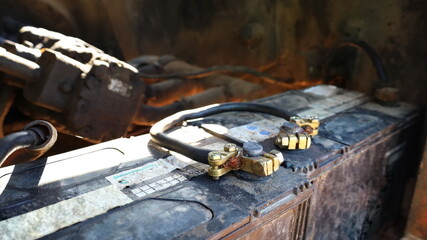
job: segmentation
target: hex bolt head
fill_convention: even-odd
[[[224,151],[227,152],[233,152],[237,151],[237,148],[236,144],[228,143],[224,145]]]
[[[217,161],[221,160],[221,153],[217,152],[209,152],[208,157],[208,159],[213,161]]]

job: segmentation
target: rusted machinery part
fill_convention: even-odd
[[[194,107],[199,107],[208,104],[230,101],[253,99],[258,98],[259,92],[263,90],[262,86],[236,78],[224,75],[216,75],[208,77],[210,81],[203,79],[198,80],[192,79],[171,79],[156,83],[147,85],[147,104],[159,105],[172,102],[184,97],[185,98],[192,98],[193,95],[197,94],[201,94],[200,96],[196,97],[198,101],[206,102],[206,104],[198,104]],[[220,89],[216,98],[210,94],[206,93],[203,95],[202,91],[208,91],[213,88]],[[210,97],[207,99],[203,99],[203,96]]]
[[[36,120],[26,125],[22,131],[16,132],[8,135],[0,140],[0,167],[36,160],[53,146],[57,139],[57,130],[49,123],[42,120]]]
[[[200,92],[206,89],[197,80],[185,79],[169,79],[163,81],[151,84],[147,84],[146,91],[146,104],[158,106],[161,105],[168,104],[183,97],[191,95]]]
[[[264,86],[262,86],[253,82],[247,81],[240,78],[226,75],[222,74],[216,74],[212,75],[206,76],[196,80],[201,82],[201,84],[207,88],[213,87],[224,86],[227,88],[231,97],[241,98],[242,96],[246,99],[256,99],[252,95],[256,92],[263,90],[265,86],[271,85],[269,86],[282,87],[288,89],[294,89],[295,87],[286,80],[269,80],[266,78],[259,78],[264,81],[260,83]],[[161,65],[164,73],[169,73],[190,72],[201,71],[204,69],[199,67],[178,59],[174,59],[161,56],[163,57],[159,57],[158,63]]]
[[[216,103],[220,103],[241,100],[254,99],[257,91],[262,90],[262,86],[231,76],[217,74],[204,77],[198,80],[192,79],[170,79],[152,84],[147,86],[147,99],[151,100],[150,104],[159,101],[165,102],[169,100],[176,101],[170,104],[160,107],[155,107],[144,105],[140,106],[138,111],[135,116],[133,123],[137,125],[151,125],[167,116],[182,110],[196,108]],[[147,57],[141,57],[132,62],[133,65],[139,68],[141,73],[141,66],[159,66],[159,69],[148,68],[155,71],[161,70],[166,72],[187,71],[197,71],[202,69],[170,56],[160,57],[149,56]],[[181,97],[184,95],[189,93],[197,92],[190,96]]]
[[[24,58],[34,62],[36,62],[39,57],[40,59],[41,53],[42,53],[40,49],[31,48],[26,46],[22,44],[16,43],[12,41],[8,40],[5,40],[5,41],[1,43],[1,47],[5,48],[7,51]]]
[[[236,77],[220,74],[216,74],[197,79],[183,79],[186,81],[181,81],[188,91],[196,93],[211,88],[221,87],[223,90],[216,101],[203,101],[207,104],[229,101],[233,101],[245,99],[256,99],[255,94],[263,89],[261,85],[249,82]],[[198,71],[202,70],[202,68],[192,65],[184,61],[175,59],[171,56],[164,56],[157,58],[157,62],[153,56],[145,58],[139,58],[140,62],[147,61],[148,65],[141,65],[144,66],[158,66],[163,73],[170,73],[181,72]],[[166,87],[169,85],[157,83],[156,85],[152,84],[153,88],[159,88],[158,86]],[[141,71],[147,70],[146,68],[141,69],[137,62],[131,63]],[[199,95],[196,100],[202,100],[203,95]],[[160,69],[147,68],[157,72]],[[203,106],[201,103],[192,108]],[[171,91],[171,88],[169,88],[163,92]],[[221,100],[224,96],[226,100]],[[165,81],[171,81],[170,79]]]
[[[0,82],[0,138],[4,137],[4,131],[3,127],[4,121],[13,103],[16,93],[16,88]]]
[[[279,79],[275,78],[270,75],[245,66],[240,66],[223,65],[219,66],[215,66],[196,71],[170,73],[160,74],[149,74],[141,73],[141,76],[147,78],[158,78],[162,79],[177,78],[201,78],[212,75],[215,75],[219,73],[241,73],[248,74],[266,79],[270,81],[280,81]]]
[[[161,107],[157,107],[145,105],[140,106],[137,113],[134,118],[133,124],[140,125],[151,125],[157,122],[166,117],[183,110],[196,108],[216,103],[221,103],[225,102],[229,99],[226,93],[227,90],[223,87],[215,87],[207,90],[203,92],[190,96],[181,98],[180,100],[173,103]]]
[[[0,71],[4,72],[17,77],[26,81],[31,81],[39,77],[40,71],[40,66],[34,62],[21,57],[9,52],[4,48],[0,46]]]
[[[219,73],[239,73],[258,77],[268,84],[283,85],[287,86],[295,81],[292,79],[281,79],[273,77],[270,75],[245,66],[231,66],[229,65],[215,66],[208,68],[203,68],[193,65],[169,55],[159,57],[153,56],[142,56],[129,61],[129,63],[139,69],[141,77],[152,79],[161,79],[180,78],[205,80],[209,84],[215,84],[216,82],[211,80],[218,78],[223,78],[238,79],[240,82],[245,80],[221,74]]]

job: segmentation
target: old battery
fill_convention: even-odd
[[[54,239],[164,239],[179,238],[204,239],[208,238],[249,239],[354,239],[371,237],[378,233],[384,223],[399,217],[404,187],[410,174],[411,165],[416,164],[412,142],[416,140],[417,132],[413,129],[418,115],[415,107],[402,103],[386,106],[373,102],[363,94],[325,85],[321,85],[303,90],[291,91],[261,100],[257,102],[279,106],[303,116],[318,116],[322,121],[319,135],[314,137],[312,146],[306,150],[281,150],[286,160],[278,172],[264,179],[250,179],[238,172],[231,172],[214,182],[206,173],[207,166],[190,160],[177,154],[170,155],[167,151],[150,142],[147,135],[125,139],[119,139],[36,161],[0,169],[0,220],[1,237],[5,239],[37,238]],[[241,112],[220,114],[193,122],[186,127],[175,129],[169,134],[190,144],[210,149],[221,149],[225,141],[208,134],[205,130],[247,141],[256,141],[262,144],[266,152],[274,148],[274,138],[284,120],[263,114]]]

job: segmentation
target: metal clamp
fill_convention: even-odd
[[[285,122],[281,128],[280,127],[280,132],[277,136],[275,140],[275,145],[280,148],[285,149],[291,150],[300,149],[308,149],[311,145],[311,137],[317,135],[320,122],[317,117],[302,118],[295,116],[291,117],[289,122]]]
[[[208,174],[215,180],[219,180],[219,177],[227,173],[232,170],[240,170],[248,172],[258,176],[268,176],[279,169],[280,164],[283,162],[283,158],[282,153],[276,150],[273,150],[269,153],[264,153],[259,156],[245,156],[242,150],[238,149],[236,145],[230,143],[225,145],[223,151],[213,151],[208,154],[208,160],[210,167],[208,170]]]

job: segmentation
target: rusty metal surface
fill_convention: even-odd
[[[314,179],[314,183],[317,187],[316,191],[316,195],[310,210],[309,221],[308,239],[366,239],[369,231],[371,227],[370,223],[375,221],[374,216],[379,213],[379,208],[382,204],[381,194],[381,190],[386,186],[385,177],[381,175],[383,168],[383,163],[379,160],[384,156],[386,149],[387,141],[373,146],[362,153],[354,155],[350,154],[347,157],[352,159],[343,163],[332,170],[325,173]]]
[[[128,60],[141,54],[172,54],[201,66],[210,66],[222,64],[236,64],[245,65],[255,68],[261,67],[283,77],[291,77],[300,82],[319,77],[318,65],[322,58],[322,49],[331,47],[342,37],[351,37],[367,41],[377,49],[385,61],[385,66],[392,81],[396,83],[403,100],[426,106],[426,101],[421,90],[426,88],[426,82],[421,76],[427,75],[423,63],[426,50],[419,47],[427,38],[426,34],[419,30],[426,26],[426,3],[422,1],[403,2],[396,0],[390,1],[384,0],[362,4],[357,2],[313,1],[296,2],[245,0],[224,3],[223,1],[213,0],[201,2],[189,0],[171,1],[167,4],[151,0],[133,0],[117,6],[107,1],[91,2],[81,0],[70,2],[65,0],[28,2],[24,0],[7,0],[2,2],[1,12],[3,16],[15,17],[20,21],[44,27],[81,38],[120,58],[123,56]],[[371,64],[367,56],[359,54],[359,59],[350,71],[344,70],[352,76],[346,82],[346,86],[359,91],[372,93],[375,80]],[[336,69],[335,73],[340,74],[344,69]]]
[[[426,38],[425,32],[418,30],[425,28],[426,7],[424,2],[418,1],[405,2],[384,0],[371,3],[322,1],[285,2],[281,1],[240,1],[228,3],[221,1],[207,1],[202,3],[189,0],[174,1],[165,8],[163,2],[148,0],[135,0],[119,8],[115,8],[103,1],[103,7],[108,9],[107,13],[94,2],[74,1],[75,6],[71,6],[65,0],[53,4],[46,0],[31,4],[34,11],[25,12],[28,7],[28,1],[5,1],[1,11],[10,10],[10,14],[17,13],[27,20],[38,19],[42,26],[54,26],[67,32],[82,36],[110,51],[119,54],[118,47],[111,39],[118,38],[120,47],[126,57],[133,57],[135,48],[144,53],[148,51],[153,54],[173,54],[202,66],[208,66],[225,63],[234,64],[243,64],[254,67],[262,66],[285,77],[291,77],[301,82],[320,76],[316,72],[317,57],[324,47],[331,47],[336,40],[343,36],[359,37],[368,41],[377,48],[386,61],[386,67],[402,94],[402,99],[426,105],[424,94],[426,69],[424,65],[425,48],[421,48]],[[366,80],[374,78],[369,60],[361,54],[358,63],[354,65],[352,79],[346,83],[348,87],[372,93],[372,86],[375,80]],[[308,171],[317,167],[310,159],[302,157],[294,163],[288,160],[289,167],[304,169]],[[125,15],[130,19],[138,19],[129,26],[125,21],[115,22],[113,17]],[[303,105],[307,98],[300,98],[287,101],[293,107]],[[123,32],[121,26],[137,30],[138,34]],[[319,137],[317,144],[329,146],[329,142]],[[347,151],[345,147],[335,145],[334,152]],[[106,22],[115,26],[112,31]],[[318,165],[329,163],[320,161]]]
[[[411,209],[408,221],[406,225],[406,229],[405,236],[408,240],[415,239],[427,239],[427,140],[424,144],[424,149],[423,156],[418,173],[418,176],[414,195],[412,201],[411,205]]]
[[[113,57],[77,38],[70,37],[59,33],[40,28],[25,26],[17,32],[24,44],[31,45],[34,51],[38,51],[42,54],[33,62],[0,48],[0,54],[3,60],[0,64],[1,70],[25,80],[21,87],[23,92],[19,95],[21,102],[24,98],[27,103],[21,111],[31,116],[42,115],[42,119],[50,119],[61,131],[83,137],[89,141],[96,142],[114,139],[125,135],[132,121],[138,106],[143,102],[145,91],[145,85],[138,75],[137,70],[128,64]],[[6,84],[17,79],[6,77]],[[37,112],[38,108],[43,110]]]
[[[254,219],[248,224],[240,229],[223,238],[226,239],[243,239],[247,240],[252,239],[278,239],[276,238],[294,240],[301,239],[305,239],[306,235],[306,231],[308,214],[311,199],[307,197],[304,201],[288,209],[278,209],[266,216],[260,219]]]

